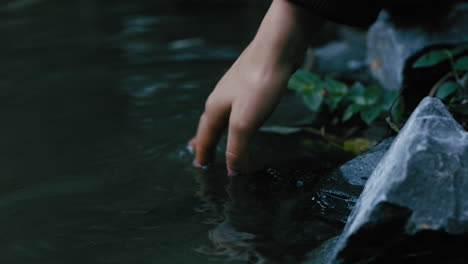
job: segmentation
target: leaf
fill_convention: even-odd
[[[357,104],[350,104],[345,111],[344,115],[343,116],[342,121],[345,122],[351,118],[355,113],[359,112],[362,108],[362,106]]]
[[[398,96],[399,92],[398,90],[386,90],[384,93],[382,105],[382,110],[385,111],[389,112],[392,104],[396,97]]]
[[[466,51],[468,51],[468,43],[465,43],[457,46],[453,49],[452,50],[452,54],[455,56],[462,53]]]
[[[316,90],[307,90],[303,92],[303,99],[306,105],[311,111],[315,112],[319,111],[321,105],[323,101],[323,95],[319,89],[314,89]]]
[[[349,95],[349,99],[356,104],[360,105],[364,105],[366,104],[365,93],[365,87],[359,82],[355,82],[357,83],[354,83],[350,91]]]
[[[306,71],[300,70],[297,71],[297,72],[293,74],[288,83],[288,88],[296,91],[301,92],[305,90],[315,89],[319,89],[321,85],[321,78],[317,75]]]
[[[392,109],[390,114],[393,120],[397,123],[403,123],[404,119],[404,111],[405,107],[403,98],[401,97],[397,99],[397,101]]]
[[[468,56],[464,56],[460,58],[455,62],[455,69],[458,70],[464,71],[468,71]]]
[[[370,86],[366,87],[365,93],[364,93],[366,101],[366,105],[372,105],[376,103],[378,103],[377,102],[379,98],[382,93],[382,89],[376,86]]]
[[[330,96],[329,95],[326,101],[326,102],[329,106],[331,111],[333,111],[337,108],[339,104],[344,98],[348,93],[348,87],[346,84],[336,80],[330,78],[326,78],[325,81],[326,91],[329,92]]]
[[[346,151],[350,152],[357,155],[369,149],[371,145],[371,143],[368,139],[362,138],[356,138],[354,139],[346,140],[343,145],[343,149]]]
[[[326,90],[332,94],[332,95],[342,97],[346,96],[348,93],[348,88],[346,84],[336,80],[330,78],[326,78],[325,81],[326,86]]]
[[[427,53],[421,56],[411,67],[415,68],[427,67],[435,65],[445,60],[449,59],[451,54],[449,50],[443,49],[445,50],[435,50]]]
[[[360,82],[356,82],[352,87],[349,94],[349,99],[356,104],[363,106],[373,105],[373,104],[377,103],[378,100],[383,90],[380,88],[376,86],[372,86],[364,87]]]
[[[368,125],[369,125],[376,119],[380,116],[381,111],[382,111],[380,107],[371,107],[367,109],[362,111],[361,110],[360,116],[363,121]]]
[[[450,81],[448,82],[444,82],[437,90],[435,97],[436,97],[442,100],[446,98],[451,94],[457,90],[458,85],[456,82]]]

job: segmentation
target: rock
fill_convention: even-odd
[[[429,23],[421,18],[418,24],[404,24],[391,19],[388,13],[382,12],[377,21],[369,30],[367,43],[368,49],[368,62],[371,67],[372,74],[381,84],[384,88],[394,90],[401,89],[404,77],[403,74],[407,60],[414,54],[423,49],[430,46],[442,44],[454,44],[468,41],[468,3],[459,3],[453,7],[451,11],[446,15],[442,17],[434,16],[429,16],[430,23],[435,17],[438,24]]]
[[[394,138],[393,137],[385,140],[376,146],[372,148],[368,151],[358,156],[352,160],[346,163],[339,168],[341,175],[345,178],[347,182],[353,185],[359,185],[364,186],[368,179],[368,178],[372,173],[377,165],[380,161],[387,150],[393,142]]]
[[[425,98],[412,115],[372,174],[351,215],[343,232],[331,251],[329,245],[317,249],[312,253],[308,263],[436,263],[468,263],[468,253],[465,248],[468,242],[468,181],[468,134],[452,117],[445,107],[438,99]]]
[[[306,70],[310,70],[318,74],[330,76],[340,79],[347,79],[355,81],[368,82],[373,80],[367,68],[366,59],[366,40],[367,32],[362,30],[341,25],[337,25],[332,23],[325,24],[323,32],[327,32],[327,34],[335,34],[335,36],[325,43],[320,45],[313,45],[312,53],[307,56],[305,67]],[[317,34],[315,32],[310,34]]]

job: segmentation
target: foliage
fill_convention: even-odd
[[[459,76],[468,76],[468,43],[464,43],[450,48],[432,50],[420,56],[412,65],[413,68],[425,68],[435,66],[440,63],[449,61],[451,66],[447,73],[435,84],[431,91],[430,96],[434,96],[445,101],[452,113],[464,116],[468,115],[468,87],[463,87],[466,86],[467,81]]]
[[[390,113],[390,109],[394,101],[398,95],[398,91],[385,91],[378,87],[374,86],[365,86],[358,81],[351,86],[337,80],[327,77],[323,79],[319,76],[299,69],[291,78],[288,85],[289,88],[301,94],[306,105],[312,112],[319,112],[324,105],[328,107],[330,111],[340,115],[342,122],[346,122],[356,115],[368,125],[372,124],[377,118],[385,114],[390,114],[397,120],[401,120],[403,112],[403,102],[399,98],[397,103]]]
[[[421,68],[434,66],[440,63],[450,60],[459,55],[463,53],[468,52],[468,42],[460,45],[456,46],[451,49],[443,48],[445,49],[435,49],[428,52],[419,57],[413,64],[413,68]],[[466,70],[468,58],[465,56],[460,59],[459,63],[458,60],[456,64],[460,63],[460,67]]]

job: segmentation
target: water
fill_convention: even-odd
[[[243,4],[229,5],[208,1],[185,5],[180,1],[103,1],[85,0],[73,1],[45,0],[41,1],[11,1],[0,5],[1,58],[0,85],[0,153],[1,157],[0,182],[0,263],[205,263],[209,262],[224,263],[228,258],[201,254],[193,250],[209,243],[207,233],[211,226],[203,224],[207,217],[194,210],[199,201],[194,195],[199,188],[194,179],[195,170],[190,166],[191,158],[184,145],[192,136],[205,99],[218,79],[252,37],[266,6],[257,4]]]

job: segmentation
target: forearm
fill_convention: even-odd
[[[311,13],[304,9],[285,0],[274,0],[264,18],[254,39],[247,49],[255,54],[255,63],[260,67],[265,67],[286,68],[294,71],[301,64],[306,52],[309,41],[310,34],[312,33],[311,26],[314,27]]]

